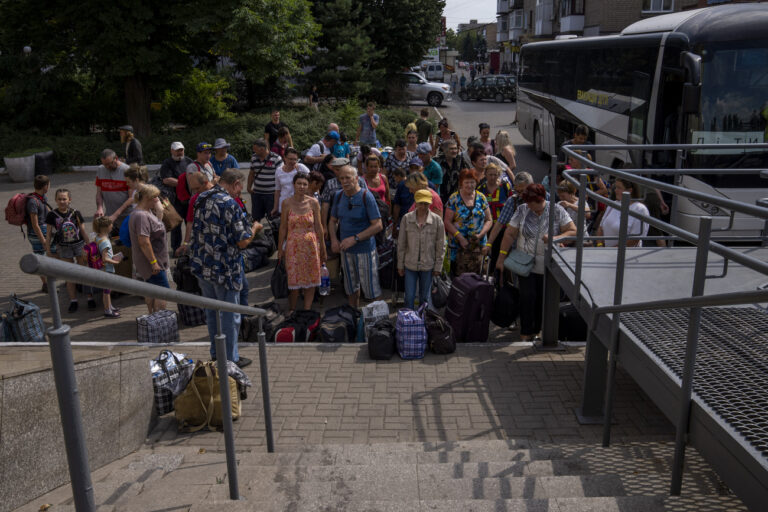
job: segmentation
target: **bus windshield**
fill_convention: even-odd
[[[690,124],[689,141],[694,144],[735,143],[763,143],[768,141],[768,40],[711,43],[700,46],[695,50],[702,58],[701,116]],[[764,166],[768,163],[767,153],[763,151],[702,150],[691,153],[690,167],[701,167],[726,168],[730,167],[753,168]]]

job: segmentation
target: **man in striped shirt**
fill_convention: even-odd
[[[272,211],[274,204],[275,180],[275,171],[283,162],[282,158],[275,153],[270,151],[265,139],[259,138],[253,144],[253,151],[247,185],[252,201],[251,212],[253,220],[259,220],[268,215]]]

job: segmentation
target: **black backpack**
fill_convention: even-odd
[[[322,342],[331,343],[335,343],[354,342],[357,337],[357,326],[361,313],[354,308],[348,305],[343,305],[338,307],[329,309],[324,315],[320,324],[318,336]]]
[[[285,318],[279,305],[274,302],[269,302],[262,305],[255,306],[265,310],[266,314],[263,318],[263,329],[265,333],[265,340],[269,342],[274,340],[274,336],[277,326],[284,322]],[[258,342],[259,322],[259,317],[255,316],[241,316],[241,322],[239,336],[239,342],[245,342],[254,343]]]
[[[394,333],[394,326],[389,319],[382,319],[375,323],[370,329],[368,335],[368,349],[370,358],[374,360],[388,360],[392,358],[396,351],[396,343]]]
[[[179,291],[200,295],[202,293],[197,278],[191,273],[190,257],[187,255],[181,255],[177,260],[172,273],[173,280],[176,284]]]
[[[314,341],[320,321],[320,316],[319,312],[312,310],[296,310],[293,314],[277,326],[276,325],[274,342],[305,342]]]
[[[425,327],[426,327],[429,345],[432,351],[437,354],[449,354],[455,352],[456,348],[456,343],[452,328],[448,322],[437,313],[427,307],[424,314]]]

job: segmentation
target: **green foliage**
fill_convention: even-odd
[[[167,110],[169,118],[175,122],[185,124],[196,125],[213,120],[234,116],[228,111],[228,102],[234,101],[235,96],[228,92],[230,85],[224,77],[194,67],[187,75],[179,87],[173,90],[166,89],[163,94],[163,108]]]
[[[141,138],[145,162],[158,164],[168,157],[171,142],[180,141],[186,146],[188,155],[194,156],[194,149],[198,142],[205,141],[212,143],[215,138],[223,137],[231,144],[230,152],[241,162],[250,160],[253,140],[264,136],[264,127],[269,122],[270,108],[263,111],[215,120],[202,125],[157,132],[145,138]],[[34,131],[20,131],[5,125],[0,125],[0,159],[21,148],[36,147],[48,147],[54,151],[59,170],[82,165],[98,165],[100,151],[109,147],[121,154],[121,146],[116,132],[102,133],[85,136],[71,134],[58,136],[46,136]],[[354,102],[344,102],[336,108],[320,107],[319,112],[306,108],[281,108],[281,120],[289,126],[294,143],[302,151],[323,137],[330,122],[337,122],[352,140],[357,128],[357,119],[364,110],[363,106]],[[403,137],[405,126],[417,116],[409,109],[376,107],[381,120],[377,133],[382,145],[393,145],[396,139]]]

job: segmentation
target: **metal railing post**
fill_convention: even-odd
[[[542,341],[540,349],[551,350],[561,350],[558,340],[560,289],[558,282],[551,273],[550,266],[552,259],[555,214],[554,214],[557,203],[557,158],[554,154],[551,159],[550,178],[548,227],[547,231],[548,241],[545,252],[544,294],[542,304]]]
[[[618,353],[620,313],[616,312],[612,314],[612,321],[610,334],[611,338],[609,353],[609,366],[607,374],[603,431],[603,446],[608,447],[610,443],[614,387]],[[631,197],[630,193],[625,191],[622,195],[619,237],[617,251],[616,275],[613,305],[621,304],[622,299],[628,230],[629,210]]]
[[[583,258],[583,250],[585,231],[584,227],[586,214],[585,212],[587,192],[586,194],[588,177],[585,173],[580,175],[577,222],[576,259],[575,269],[574,286],[576,293],[576,305],[581,302],[580,292]]]
[[[258,335],[259,351],[259,357],[262,391],[265,427],[267,442],[267,448],[269,453],[273,453],[274,449],[273,430],[272,426],[271,405],[268,375],[265,334],[263,328],[263,317],[259,317],[259,331]]]
[[[48,332],[52,366],[57,394],[69,471],[76,512],[92,512],[96,510],[88,458],[87,446],[84,433],[79,395],[75,374],[74,360],[69,336],[70,326],[62,324],[55,278],[47,275],[47,280],[54,325]]]
[[[693,379],[694,375],[702,307],[691,307],[689,315],[689,322],[681,387],[680,404],[676,427],[675,450],[670,489],[670,494],[676,496],[680,495],[683,475],[685,452],[690,414]],[[712,221],[712,217],[702,217],[700,221],[699,234],[699,244],[697,248],[692,294],[693,297],[702,296],[704,292],[709,251]]]
[[[225,438],[225,444],[227,464],[227,470],[230,494],[230,499],[235,500],[240,499],[239,492],[236,455],[235,450],[229,377],[227,366],[227,359],[226,340],[225,336],[222,332],[222,326],[221,311],[216,310],[216,321],[217,333],[215,336],[215,344],[217,360],[217,366],[219,381],[222,416],[222,425]]]

